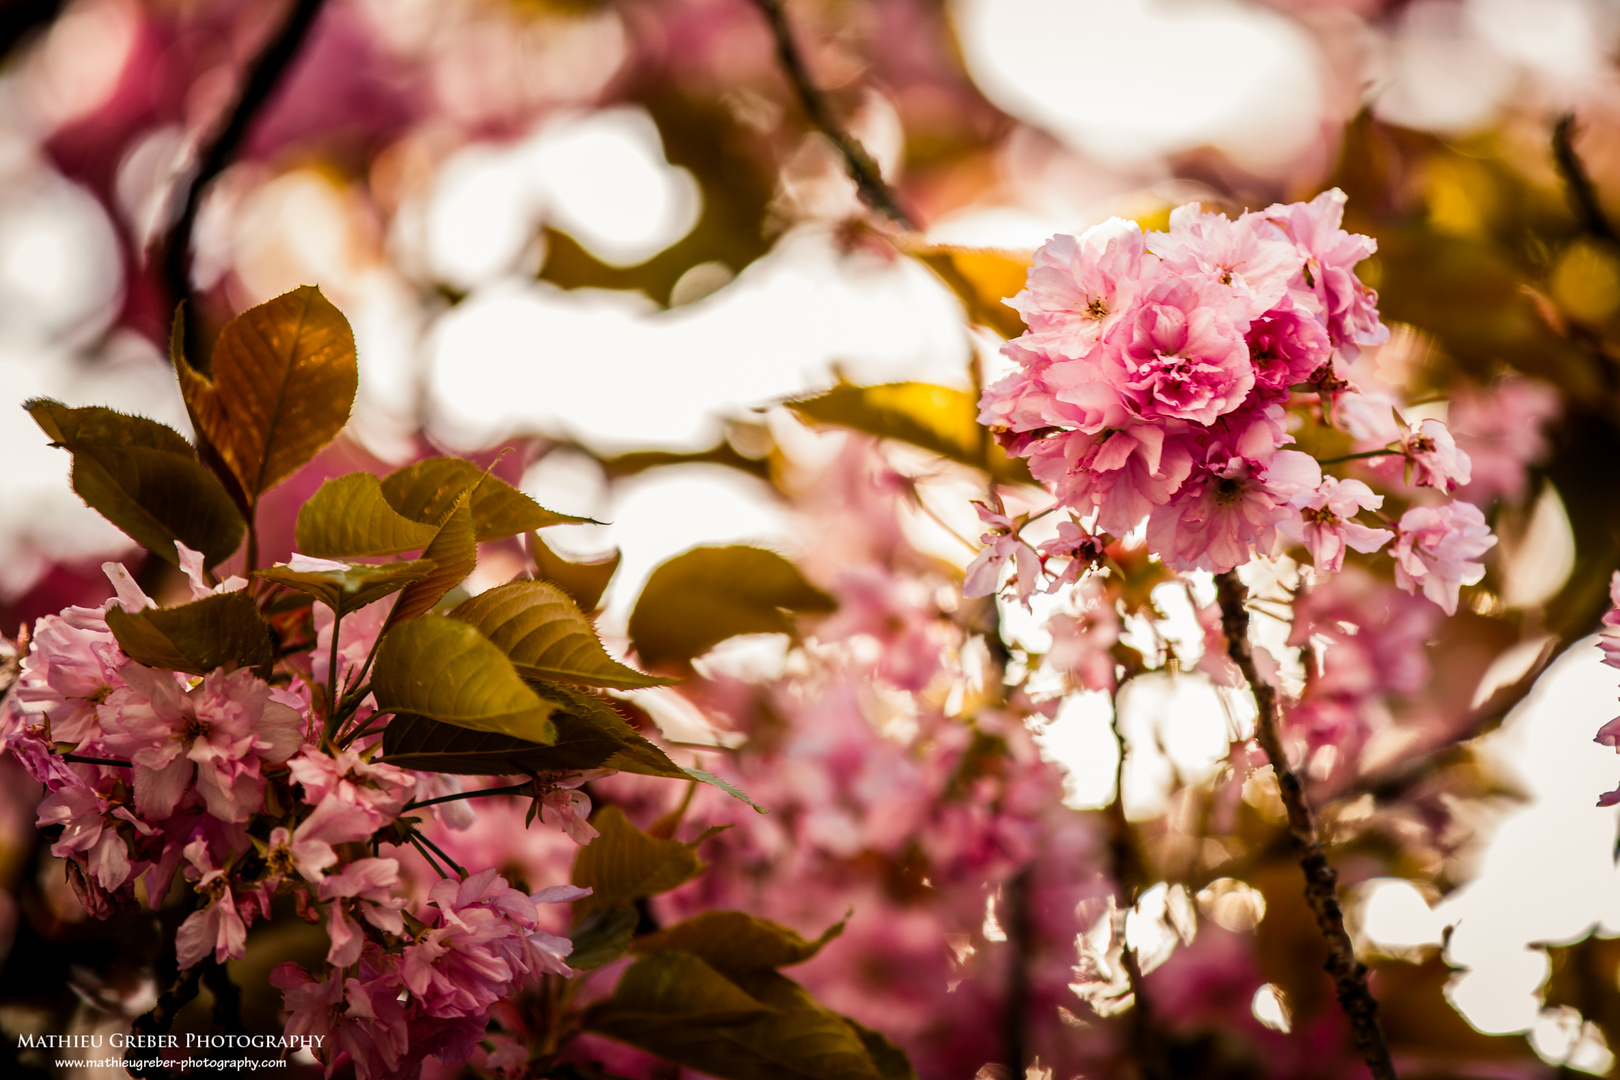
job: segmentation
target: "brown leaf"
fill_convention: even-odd
[[[179,315],[171,345],[172,360],[194,425],[233,476],[248,504],[306,463],[346,425],[357,385],[357,360],[352,332],[345,317],[313,286],[303,286],[240,314],[225,327],[214,350],[210,374],[196,371],[180,349]]]

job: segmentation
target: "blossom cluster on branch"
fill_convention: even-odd
[[[1235,220],[1190,203],[1171,212],[1168,231],[1144,231],[1137,223],[1113,218],[1078,237],[1059,235],[1038,250],[1025,289],[1010,301],[1029,327],[1003,350],[1019,368],[986,389],[979,417],[1057,498],[1050,509],[1070,512],[1068,527],[1038,552],[1018,536],[1025,521],[986,507],[987,547],[969,576],[969,594],[993,592],[1001,561],[1014,563],[1017,593],[1027,599],[1052,557],[1095,563],[1102,537],[1123,537],[1145,525],[1148,548],[1174,569],[1224,572],[1295,543],[1306,548],[1319,572],[1340,571],[1347,549],[1369,554],[1390,547],[1398,586],[1455,613],[1461,586],[1481,580],[1481,557],[1495,542],[1478,506],[1459,501],[1413,501],[1397,520],[1382,513],[1385,498],[1361,479],[1324,473],[1322,466],[1388,456],[1404,458],[1406,483],[1448,495],[1471,480],[1471,462],[1443,422],[1425,418],[1403,429],[1396,421],[1390,395],[1359,389],[1352,365],[1364,349],[1388,340],[1372,291],[1358,280],[1354,266],[1376,250],[1372,239],[1340,229],[1345,198],[1336,188],[1312,200],[1245,213]],[[1329,458],[1290,448],[1307,420],[1323,446],[1335,441],[1346,451]]]

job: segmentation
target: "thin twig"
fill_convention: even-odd
[[[408,803],[402,808],[401,813],[442,803],[480,797],[523,793],[533,790],[533,781],[527,781],[523,783],[503,787],[465,791]]]
[[[1594,237],[1611,244],[1620,245],[1620,238],[1604,211],[1596,188],[1573,145],[1575,118],[1574,113],[1566,113],[1556,122],[1552,137],[1552,147],[1555,166],[1565,186],[1570,203],[1584,230]]]
[[[1305,876],[1305,894],[1330,951],[1325,967],[1332,977],[1340,1005],[1349,1020],[1356,1045],[1376,1080],[1395,1080],[1397,1075],[1378,1018],[1378,1006],[1368,987],[1366,967],[1356,959],[1337,895],[1337,873],[1328,861],[1300,780],[1289,764],[1280,737],[1281,716],[1275,690],[1258,676],[1248,637],[1249,617],[1245,604],[1246,588],[1233,570],[1215,576],[1228,654],[1244,675],[1257,704],[1256,738],[1274,768],[1281,797],[1287,811],[1289,831],[1296,858]]]
[[[1133,998],[1129,1018],[1131,1049],[1141,1076],[1150,1080],[1164,1074],[1159,1065],[1163,1040],[1155,1035],[1150,1001],[1147,996],[1139,961],[1123,933],[1125,922],[1138,899],[1144,878],[1141,856],[1134,839],[1134,833],[1125,813],[1123,789],[1128,744],[1120,729],[1117,709],[1110,725],[1118,753],[1115,770],[1115,794],[1106,811],[1110,827],[1108,849],[1119,911],[1122,963]]]
[[[463,878],[467,878],[467,872],[459,865],[434,842],[418,829],[413,829],[413,835],[435,853],[438,858]]]
[[[199,149],[196,170],[184,188],[178,216],[163,243],[162,266],[171,301],[176,304],[192,299],[191,268],[191,240],[205,187],[221,174],[241,148],[257,117],[262,112],[303,46],[325,0],[292,0],[291,8],[281,24],[246,70],[238,99],[218,131]],[[195,337],[198,320],[194,317],[186,319],[187,355],[194,358],[200,356]]]
[[[64,762],[127,768],[132,766],[132,762],[120,759],[105,758],[67,753],[59,755]]]
[[[878,165],[866,150],[840,123],[825,97],[813,82],[787,22],[782,0],[751,0],[765,16],[775,40],[779,63],[796,92],[801,106],[816,129],[833,143],[842,156],[860,197],[866,204],[906,230],[919,231],[918,223],[903,206],[896,191],[882,176]]]

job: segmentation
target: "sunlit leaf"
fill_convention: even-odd
[[[431,559],[375,565],[357,564],[340,571],[296,571],[283,564],[255,572],[257,576],[273,581],[315,598],[332,610],[340,617],[385,597],[430,574],[437,566]]]
[[[444,616],[425,615],[389,629],[380,641],[371,686],[380,710],[397,714],[390,728],[407,714],[477,731],[500,733],[536,743],[551,743],[556,734],[550,718],[558,706],[555,701],[546,701],[521,679],[503,652],[470,625]]]
[[[619,959],[627,951],[641,917],[632,906],[597,909],[584,916],[570,932],[573,948],[567,958],[568,965],[578,970],[593,970]]]
[[[632,947],[638,952],[674,950],[698,956],[727,977],[756,970],[772,970],[804,962],[816,955],[824,945],[843,933],[844,922],[835,923],[816,940],[808,940],[789,928],[737,911],[709,911],[637,939]]]
[[[965,391],[928,383],[906,382],[864,387],[844,384],[815,397],[787,402],[787,406],[807,422],[847,427],[873,435],[910,443],[954,461],[985,470],[1000,481],[1029,483],[1030,478],[1023,460],[1009,458],[977,420],[977,401]]]
[[[182,353],[178,316],[171,346],[174,365],[192,420],[234,476],[249,504],[305,464],[346,425],[357,386],[358,370],[353,334],[345,317],[313,286],[302,286],[242,313],[225,326],[214,349],[210,371],[198,371]]]
[[[326,480],[299,511],[295,533],[296,550],[311,557],[334,559],[381,556],[424,549],[437,536],[437,520],[429,525],[401,514],[386,500],[379,478],[363,471]]]
[[[835,609],[835,600],[809,583],[792,563],[775,552],[750,546],[698,547],[663,563],[652,572],[628,621],[632,645],[645,665],[683,664],[728,637],[749,633],[793,632],[793,613],[825,613]]]
[[[464,497],[439,527],[433,539],[422,551],[421,559],[435,563],[434,568],[429,574],[407,586],[401,595],[389,617],[390,624],[411,619],[431,610],[445,595],[462,582],[477,564],[477,541],[475,537],[471,509]]]
[[[524,676],[619,689],[631,689],[668,684],[674,680],[645,675],[609,657],[597,636],[593,625],[561,588],[547,582],[519,581],[490,589],[461,603],[449,614],[473,625],[506,653]]]
[[[553,583],[568,593],[582,610],[590,611],[596,608],[604,591],[620,564],[622,557],[617,548],[605,559],[591,562],[574,562],[564,559],[549,548],[536,532],[527,536],[528,551],[535,562],[536,577]]]
[[[540,506],[533,499],[467,461],[450,457],[433,457],[398,470],[382,480],[382,489],[390,504],[401,513],[420,522],[438,523],[463,494],[472,488],[471,510],[478,542],[488,542],[558,524],[585,523],[591,519],[557,513]]]
[[[178,432],[156,421],[99,407],[70,408],[50,399],[33,399],[24,406],[50,438],[73,455],[72,486],[82,499],[142,546],[172,564],[178,565],[177,541],[203,554],[206,566],[214,566],[232,554],[240,544],[246,524],[221,483],[200,463],[192,446]]]
[[[543,773],[579,772],[601,768],[686,780],[690,775],[620,717],[607,703],[559,685],[529,682],[530,689],[556,709],[551,716],[556,739],[544,745],[509,736],[434,723],[419,717],[400,717],[390,723],[384,732],[384,752],[390,762],[411,769],[466,775],[507,775],[526,772]]]
[[[275,646],[269,625],[265,622],[252,598],[246,592],[236,591],[210,596],[171,608],[147,609],[131,613],[116,605],[107,610],[106,621],[126,656],[147,666],[203,675],[223,666],[247,667],[267,671],[275,659]]]
[[[907,250],[935,272],[963,303],[970,321],[989,327],[1008,339],[1021,335],[1026,327],[1015,310],[1001,302],[1022,290],[1033,259],[1033,253],[988,249],[976,249],[942,245],[917,244]]]
[[[630,903],[634,900],[666,892],[698,876],[707,866],[696,854],[697,843],[651,837],[633,825],[616,805],[604,806],[591,820],[600,835],[577,852],[571,876],[572,884],[593,889],[592,895],[573,902],[576,913]]]
[[[726,1080],[879,1080],[907,1074],[896,1070],[892,1062],[880,1072],[861,1033],[843,1018],[819,1005],[804,988],[772,970],[749,971],[729,978],[695,955],[663,950],[649,955],[626,970],[613,997],[587,1014],[588,1028],[638,1047],[681,1066]]]

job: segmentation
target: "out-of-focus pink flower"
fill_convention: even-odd
[[[1477,390],[1466,385],[1455,390],[1447,419],[1459,448],[1467,453],[1472,463],[1471,480],[1458,493],[1468,501],[1484,506],[1499,497],[1518,502],[1525,494],[1528,466],[1541,462],[1550,449],[1543,429],[1562,413],[1558,392],[1543,382],[1520,378],[1505,378],[1489,389]]]
[[[1375,493],[1364,483],[1356,479],[1342,480],[1327,476],[1315,492],[1295,497],[1295,503],[1301,511],[1299,518],[1288,518],[1278,522],[1279,531],[1305,546],[1311,554],[1316,569],[1325,573],[1340,573],[1347,546],[1363,553],[1371,553],[1383,548],[1395,535],[1389,530],[1361,525],[1353,519],[1361,510],[1375,510],[1382,506],[1383,497]]]
[[[1119,638],[1120,624],[1118,615],[1102,583],[1090,577],[1076,589],[1073,595],[1080,610],[1075,614],[1060,612],[1047,619],[1046,627],[1054,640],[1046,656],[1046,663],[1058,670],[1071,674],[1078,684],[1089,690],[1113,690],[1116,678],[1116,662],[1111,650]]]
[[[63,786],[49,792],[39,806],[37,823],[40,828],[56,825],[63,826],[63,832],[50,850],[58,859],[81,855],[93,879],[106,890],[116,890],[128,880],[133,870],[128,846],[118,832],[115,815],[149,833],[151,829],[121,808],[116,808],[86,784]]]
[[[1461,585],[1477,583],[1484,575],[1484,565],[1476,561],[1496,543],[1480,509],[1468,503],[1454,502],[1436,507],[1412,507],[1400,519],[1393,551],[1396,560],[1395,579],[1399,587],[1415,595],[1420,586],[1424,595],[1450,615],[1455,613]]]
[[[1449,429],[1438,420],[1428,419],[1415,426],[1401,441],[1401,449],[1406,456],[1413,474],[1413,482],[1419,486],[1434,487],[1449,494],[1470,481],[1471,463],[1468,453],[1458,449]]]
[[[818,627],[817,636],[826,641],[838,641],[858,636],[871,637],[881,648],[876,672],[887,682],[905,690],[920,690],[927,685],[941,668],[940,656],[944,647],[939,612],[922,581],[902,578],[886,567],[870,564],[844,570],[833,585],[839,608]]]

